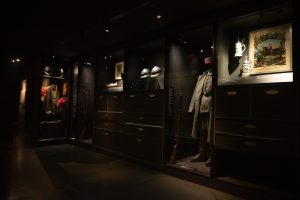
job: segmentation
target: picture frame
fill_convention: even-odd
[[[288,24],[286,24],[270,27],[249,32],[249,59],[252,63],[253,69],[249,75],[265,74],[274,73],[287,72],[292,71],[292,26],[289,22]]]
[[[121,80],[122,78],[122,74],[124,71],[124,61],[120,62],[117,62],[115,65],[115,80]]]

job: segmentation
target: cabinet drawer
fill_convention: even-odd
[[[131,135],[133,134],[145,136],[156,138],[161,138],[162,134],[162,128],[160,127],[154,127],[139,125],[129,124],[125,124],[124,128],[126,133]]]
[[[231,136],[229,135],[217,134],[216,136],[215,145],[217,149],[222,149],[239,152],[253,154],[269,156],[274,157],[285,157],[283,158],[291,157],[291,158],[295,157],[296,151],[296,143],[293,142],[283,141],[256,139],[248,137]]]
[[[297,124],[293,122],[274,122],[266,121],[244,120],[234,120],[220,119],[216,119],[216,132],[227,133],[245,136],[261,137],[266,138],[273,138],[290,139],[294,140],[296,139],[297,129]]]
[[[253,87],[253,116],[255,117],[270,118],[295,119],[297,115],[297,111],[296,106],[298,101],[297,98],[296,86],[289,84],[287,85],[279,85],[263,86],[259,86]]]
[[[249,108],[250,102],[250,88],[247,86],[240,87],[236,87],[230,86],[232,87],[223,87],[217,88],[216,95],[216,115],[219,116],[249,116],[250,106]]]
[[[121,112],[97,112],[96,115],[96,120],[112,121],[121,122],[123,117],[123,113]]]
[[[163,92],[159,91],[153,91],[155,92],[135,93],[130,93],[126,95],[126,108],[127,112],[134,113],[142,113],[157,114],[161,114],[163,111]]]
[[[118,151],[122,150],[121,149],[121,145],[120,147],[121,141],[120,134],[108,131],[95,129],[94,131],[93,144],[98,145],[102,147]]]
[[[135,114],[126,114],[124,118],[125,122],[129,123],[142,124],[157,126],[162,126],[163,124],[163,116],[161,115],[153,115]]]
[[[95,128],[105,130],[112,131],[121,132],[122,130],[122,124],[120,123],[107,122],[99,121],[100,122],[95,122]]]
[[[124,109],[124,97],[123,93],[112,93],[107,95],[107,105],[108,111],[123,111]]]
[[[96,104],[96,110],[107,110],[107,98],[106,94],[100,94],[102,95],[98,95],[96,99],[95,106]]]
[[[162,159],[162,147],[161,140],[157,139],[149,138],[144,136],[138,135],[131,135],[124,138],[125,142],[124,147],[124,152],[129,155],[137,158],[155,163],[160,164]]]

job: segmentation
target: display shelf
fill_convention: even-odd
[[[292,5],[288,4],[264,10],[259,11],[251,14],[220,22],[218,25],[218,32],[216,42],[218,69],[218,85],[227,85],[246,84],[265,83],[288,82],[293,82],[292,44],[292,17],[293,9]],[[250,67],[245,65],[246,57],[250,62]],[[235,45],[240,45],[239,47]]]
[[[163,90],[164,88],[165,59],[165,39],[155,39],[157,40],[148,41],[143,44],[139,44],[134,46],[128,47],[126,55],[126,62],[125,60],[126,67],[125,71],[126,91],[136,91],[134,92],[143,91],[148,91]]]

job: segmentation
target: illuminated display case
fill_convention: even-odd
[[[293,34],[293,7],[288,3],[218,23],[218,30],[216,38],[217,68],[217,85],[215,95],[215,175],[217,179],[235,184],[266,191],[273,191],[279,195],[290,194],[294,190],[297,154],[297,138],[298,128],[297,124],[299,112],[297,108],[298,96],[298,86],[295,80],[295,65],[293,65]]]
[[[157,39],[155,40],[147,41],[147,42],[130,47],[126,53],[126,59],[125,63],[126,63],[125,75],[126,87],[125,85],[127,91],[143,91],[164,90],[164,82],[165,60],[165,39]]]
[[[58,139],[66,138],[68,133],[68,122],[69,100],[69,83],[68,78],[69,70],[63,64],[52,61],[45,65],[42,70],[42,76],[40,98],[40,130],[39,141]]]
[[[264,83],[287,82],[293,82],[292,43],[293,43],[292,32],[292,19],[293,7],[290,5],[285,5],[265,10],[222,22],[218,24],[218,33],[216,41],[218,68],[218,85],[253,84]]]
[[[212,95],[213,59],[213,38],[214,32],[213,25],[207,25],[179,33],[170,38],[169,68],[168,73],[168,104],[167,123],[165,146],[165,163],[169,166],[182,170],[206,176],[211,176],[211,171],[210,164],[211,160],[212,140],[211,123],[212,119],[211,110]],[[208,104],[207,110],[199,110]],[[205,98],[209,101],[204,101]]]

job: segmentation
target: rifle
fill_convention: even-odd
[[[178,114],[177,119],[177,124],[175,138],[175,143],[172,149],[171,155],[170,158],[169,163],[175,163],[177,159],[177,154],[179,143],[179,138],[181,126],[182,110],[182,89],[180,89],[179,96]]]

